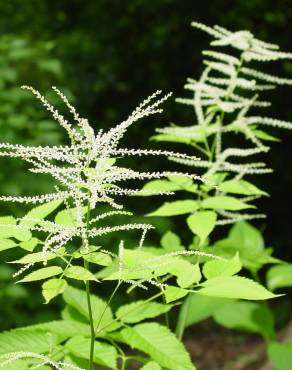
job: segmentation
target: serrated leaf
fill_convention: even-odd
[[[0,252],[5,250],[17,247],[17,245],[13,240],[9,239],[0,239]]]
[[[180,215],[195,212],[198,208],[198,202],[193,200],[181,200],[183,201],[179,201],[167,202],[165,203],[155,211],[148,214],[147,216],[169,216]]]
[[[290,341],[285,343],[275,342],[270,342],[268,345],[268,357],[270,361],[273,365],[276,370],[290,370],[292,361],[292,341]]]
[[[291,287],[292,285],[292,264],[280,264],[282,265],[277,265],[270,268],[267,273],[266,278],[268,288],[272,290],[285,287]]]
[[[63,320],[53,320],[55,321],[43,322],[45,323],[36,324],[24,327],[17,329],[23,331],[34,331],[48,333],[58,336],[59,341],[63,341],[74,336],[81,335],[85,336],[90,337],[90,326],[87,324],[81,323],[77,321]]]
[[[238,180],[235,179],[231,180],[225,181],[218,186],[219,190],[226,193],[240,194],[243,195],[268,195],[267,193],[261,190],[254,185],[244,180]]]
[[[141,192],[136,193],[135,196],[152,196],[160,193],[161,192],[171,192],[182,189],[180,187],[180,186],[173,183],[167,180],[154,180],[149,182],[144,185]],[[150,192],[148,193],[150,194],[144,193],[142,192],[144,191]]]
[[[59,200],[54,200],[50,202],[43,204],[33,208],[21,219],[20,224],[22,226],[28,226],[30,227],[35,225],[39,223],[39,221],[43,219],[49,215],[51,213],[58,208],[58,206],[64,201],[61,199],[57,199]]]
[[[14,217],[12,216],[1,216],[0,219],[0,225],[3,225],[1,226],[0,227],[0,238],[3,239],[9,238],[14,236],[13,232],[14,228],[11,226],[16,225],[16,221]]]
[[[180,175],[171,175],[173,176],[168,176],[169,181],[174,184],[178,186],[179,186],[180,189],[188,189],[194,186],[193,181],[192,179],[186,176]]]
[[[212,231],[214,229],[217,217],[216,213],[212,211],[200,211],[192,215],[187,218],[187,223],[189,227],[193,233],[199,236],[200,240],[200,244],[201,246]]]
[[[72,226],[70,227],[78,226],[77,223],[77,216],[79,211],[83,216],[86,213],[87,209],[87,207],[82,207],[81,209],[73,208],[63,210],[57,213],[56,218],[55,216],[55,221],[57,224],[61,224],[67,226]]]
[[[24,264],[41,262],[51,260],[58,257],[60,254],[60,256],[64,253],[65,249],[64,248],[60,248],[56,253],[50,252],[45,253],[45,254],[42,252],[37,252],[28,254],[21,258],[17,260],[10,262],[11,263],[15,263]]]
[[[30,239],[31,238],[31,234],[29,230],[23,227],[16,225],[16,221],[14,217],[10,216],[4,216],[0,217],[0,238],[9,238],[13,237],[20,241],[25,241]]]
[[[27,229],[23,227],[15,226],[13,229],[13,237],[20,241],[27,241],[31,239],[32,237],[32,236],[31,232]]]
[[[161,245],[166,251],[171,252],[177,251],[180,250],[184,250],[184,248],[181,244],[181,240],[180,240],[179,236],[171,231],[167,231],[163,236],[161,239]]]
[[[37,245],[39,244],[40,240],[34,237],[30,239],[29,240],[20,242],[19,245],[21,248],[26,250],[32,252]]]
[[[143,301],[137,301],[132,303],[124,305],[119,308],[116,313],[116,317],[121,318],[122,321],[126,323],[135,323],[140,322],[146,319],[153,318],[161,315],[169,311],[172,307],[172,305],[166,305],[161,303],[155,302],[151,302],[143,303]]]
[[[102,343],[95,341],[94,348],[94,353],[93,358],[95,363],[106,367],[110,369],[117,369],[117,353],[116,349],[112,346],[108,344]],[[89,357],[90,342],[90,338],[85,338],[81,336],[75,336],[65,343],[65,347],[69,352],[76,356],[81,358],[88,359]]]
[[[28,282],[41,280],[46,279],[50,277],[58,275],[62,273],[63,271],[61,267],[57,266],[52,266],[48,267],[45,267],[32,272],[27,275],[22,279],[17,282]]]
[[[50,279],[42,284],[42,294],[45,299],[45,304],[49,303],[51,299],[52,299],[58,295],[63,293],[67,286],[67,282],[65,280],[61,279]]]
[[[229,196],[213,196],[215,197],[210,197],[202,201],[201,204],[202,207],[208,209],[220,209],[232,211],[236,211],[245,209],[250,208],[256,208],[253,206],[245,203],[241,201],[236,198]]]
[[[197,294],[189,294],[183,304],[179,313],[178,320],[178,324],[182,321],[185,328],[194,324],[202,321],[212,316],[212,315],[221,305],[225,303],[227,299],[223,298],[214,297],[210,297]]]
[[[146,353],[155,361],[160,365],[171,370],[195,370],[195,367],[192,363],[189,355],[183,345],[169,329],[156,323],[143,323],[130,328],[122,329],[121,334],[127,344],[134,348]]]
[[[79,266],[70,266],[65,270],[64,274],[66,277],[78,280],[88,281],[89,280],[97,281],[96,277],[89,271],[83,267]]]
[[[232,259],[226,260],[214,260],[206,262],[203,267],[203,272],[204,276],[208,279],[220,276],[231,276],[235,274],[241,270],[242,265],[241,265],[238,253],[236,253],[236,254]]]
[[[253,272],[258,270],[264,263],[275,263],[279,262],[272,258],[269,254],[273,251],[265,247],[263,238],[260,232],[254,227],[246,222],[242,221],[243,222],[238,222],[234,225],[232,227],[227,238],[218,241],[211,247],[206,249],[206,252],[213,253],[226,258],[232,258],[237,251],[239,255],[242,265]]]
[[[162,370],[162,369],[159,364],[153,361],[148,362],[146,365],[145,364],[142,368],[141,366],[141,370]]]
[[[51,347],[51,339],[44,333],[36,331],[24,331],[16,329],[8,332],[0,333],[0,355],[18,351],[31,351],[32,349],[36,352],[41,353],[47,352]]]
[[[252,300],[263,300],[277,297],[278,296],[270,292],[265,288],[252,280],[243,277],[235,276],[223,276],[210,279],[201,284],[202,288],[196,291],[197,294],[216,297],[230,298]]]
[[[87,300],[86,292],[79,289],[68,286],[64,292],[63,296],[64,300],[67,304],[75,309],[88,320],[89,318]],[[100,323],[99,328],[101,328],[107,325],[112,322],[113,318],[112,312],[111,310],[102,299],[94,295],[90,295],[95,328],[99,321],[102,313],[104,312],[102,319]],[[115,326],[110,326],[105,330],[110,330]]]
[[[169,303],[179,299],[187,295],[189,292],[188,290],[172,286],[168,285],[165,289],[164,292],[166,303]]]
[[[232,301],[228,300],[216,308],[218,309],[214,311],[213,316],[214,320],[219,324],[227,328],[231,329],[235,329],[258,333],[262,335],[267,339],[271,339],[275,336],[274,329],[274,322],[273,315],[269,308],[262,304],[254,302],[238,301]]]
[[[159,142],[161,141],[182,143],[189,144],[193,141],[192,140],[191,138],[186,138],[173,135],[160,134],[151,137],[150,140],[154,140]]]
[[[112,263],[112,259],[111,256],[105,253],[99,252],[92,252],[94,253],[86,254],[85,254],[82,256],[84,260],[85,260],[92,263],[103,266],[108,266]]]

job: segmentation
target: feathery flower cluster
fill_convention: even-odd
[[[36,369],[40,367],[42,367],[46,365],[52,366],[54,369],[59,370],[85,370],[73,364],[72,364],[60,361],[55,361],[44,355],[34,352],[30,352],[21,351],[17,352],[12,352],[1,356],[0,361],[0,368],[7,368],[7,366],[13,363],[18,360],[23,359],[34,359],[39,361],[40,362],[34,365],[31,365],[30,369]]]
[[[185,165],[207,169],[203,176],[207,179],[219,173],[234,173],[234,179],[243,179],[244,175],[270,173],[271,169],[267,168],[265,163],[249,161],[249,157],[269,150],[267,142],[271,137],[261,128],[265,126],[292,129],[292,123],[270,117],[249,115],[249,111],[255,107],[265,108],[271,104],[267,101],[257,100],[260,92],[273,89],[278,85],[292,85],[292,80],[272,75],[246,66],[249,62],[272,62],[285,59],[292,60],[292,54],[280,51],[279,46],[261,41],[248,31],[233,32],[218,26],[210,27],[194,21],[193,26],[211,35],[215,39],[209,44],[217,50],[203,50],[205,68],[198,80],[188,78],[184,88],[194,93],[192,97],[175,99],[180,103],[193,107],[198,124],[186,127],[173,126],[158,129],[156,139],[160,141],[175,141],[191,145],[200,150],[207,159],[203,158],[199,161],[193,161],[187,158],[170,156],[171,160]],[[232,134],[242,134],[246,140],[252,144],[249,149],[227,148],[222,136]],[[222,220],[216,221],[219,225],[257,217],[262,217],[262,215],[248,215],[229,213],[228,216],[218,213]],[[228,47],[236,51],[232,54],[219,51],[218,48]],[[225,195],[224,192],[216,190],[216,195]],[[246,159],[246,163],[242,163],[241,159]]]
[[[161,96],[161,91],[156,92],[141,103],[130,115],[126,120],[107,131],[99,130],[96,134],[86,119],[80,117],[73,106],[69,103],[66,97],[55,87],[52,88],[62,100],[74,118],[72,124],[36,90],[28,86],[23,86],[23,89],[29,90],[40,102],[66,132],[70,143],[62,146],[27,146],[18,144],[0,143],[0,156],[21,159],[30,165],[29,171],[49,175],[55,180],[55,192],[32,196],[0,196],[0,201],[37,204],[43,204],[56,201],[64,204],[73,221],[66,224],[27,217],[25,225],[18,219],[18,225],[11,225],[19,229],[48,233],[48,236],[42,245],[41,260],[45,266],[52,255],[59,255],[67,263],[67,267],[72,265],[70,261],[66,259],[66,253],[59,253],[70,242],[77,237],[81,238],[83,247],[89,252],[89,246],[94,238],[121,231],[137,230],[142,232],[137,248],[142,248],[147,231],[154,227],[149,224],[129,222],[112,226],[98,226],[101,220],[118,215],[122,215],[130,217],[132,213],[122,210],[123,205],[115,198],[139,193],[154,194],[150,191],[137,189],[125,188],[122,183],[131,180],[158,179],[173,175],[183,175],[192,179],[201,179],[198,176],[179,172],[144,172],[119,166],[115,163],[125,156],[170,156],[181,160],[198,161],[196,157],[170,151],[156,150],[148,150],[120,148],[119,143],[129,127],[141,118],[161,112],[160,106],[170,95]],[[101,202],[107,204],[112,210],[100,214],[96,213],[96,205]],[[24,264],[15,274],[16,277],[35,265],[35,260]],[[102,251],[114,257],[121,261],[121,257],[115,255],[112,251]],[[174,194],[168,191],[162,191],[158,194]],[[123,242],[120,246],[120,254],[123,249]]]

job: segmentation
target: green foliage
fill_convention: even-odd
[[[268,355],[269,359],[275,368],[275,369],[280,370],[287,370],[291,367],[292,355],[292,341],[284,343],[272,342],[268,345]]]
[[[132,347],[147,353],[159,364],[164,367],[174,370],[180,370],[195,369],[194,365],[192,364],[189,356],[181,342],[167,328],[156,323],[146,323],[137,325],[131,328],[124,328],[121,333],[123,339]]]
[[[228,237],[218,241],[211,247],[205,249],[219,256],[230,258],[237,252],[239,253],[240,260],[243,266],[253,272],[258,271],[264,264],[281,262],[272,256],[271,257],[272,250],[268,248],[265,248],[264,240],[260,232],[254,227],[246,222],[243,221],[236,224],[229,230]]]
[[[234,329],[241,330],[258,333],[262,335],[266,339],[273,339],[275,335],[274,328],[274,319],[272,313],[268,307],[255,302],[233,301],[227,301],[227,302],[218,307],[213,314],[214,320],[219,324],[230,329]]]
[[[156,302],[150,302],[142,304],[144,302],[139,300],[132,303],[122,306],[117,310],[116,315],[122,321],[126,323],[137,323],[145,320],[146,319],[153,318],[161,315],[171,310],[172,305],[167,305]]]
[[[117,353],[116,349],[112,346],[107,344],[98,342],[96,340],[94,350],[94,362],[107,368],[112,369],[117,369]],[[85,338],[81,336],[75,336],[68,341],[65,345],[65,349],[69,351],[69,353],[79,358],[88,359],[88,349],[90,346],[90,338]]]
[[[292,264],[283,264],[281,265],[277,265],[270,268],[267,273],[266,278],[268,288],[273,291],[274,290],[280,288],[287,287],[291,287],[292,285]]]
[[[202,211],[196,213],[192,215],[187,218],[187,223],[189,227],[193,233],[199,236],[200,240],[200,246],[204,243],[206,239],[213,230],[215,226],[216,220],[217,217],[215,212],[209,211]]]
[[[261,285],[253,281],[253,280],[238,276],[221,276],[212,278],[201,284],[202,288],[196,291],[197,294],[214,297],[230,298],[234,298],[252,300],[264,300],[274,298],[278,296],[270,292]]]

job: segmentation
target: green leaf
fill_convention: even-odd
[[[74,321],[66,320],[56,320],[47,322],[44,323],[36,324],[16,329],[23,331],[32,331],[43,332],[53,334],[58,337],[58,341],[62,342],[65,340],[74,336],[81,335],[85,336],[90,337],[90,328],[89,324],[86,324]]]
[[[96,277],[89,271],[83,267],[79,266],[70,266],[69,268],[65,270],[64,275],[69,278],[86,281],[90,280],[97,281]]]
[[[153,361],[148,362],[146,365],[145,364],[142,368],[141,366],[141,370],[162,370],[162,369],[159,365],[159,364]]]
[[[261,190],[254,185],[244,180],[240,180],[232,179],[234,180],[229,180],[222,183],[218,186],[219,190],[223,192],[228,193],[238,194],[250,196],[253,195],[268,195],[267,193]]]
[[[39,244],[40,240],[34,237],[30,239],[29,240],[20,242],[19,245],[21,248],[26,250],[32,252],[37,245]]]
[[[77,218],[78,212],[81,212],[82,216],[83,215],[86,213],[87,209],[87,207],[82,207],[81,209],[73,208],[63,210],[57,213],[56,217],[55,218],[55,222],[58,224],[60,224],[68,226],[73,226],[71,227],[77,226]]]
[[[16,225],[16,221],[14,217],[10,216],[3,216],[1,217],[0,218],[0,238],[8,238],[13,237],[20,241],[23,241],[31,239],[31,235],[30,231],[22,227],[21,228]]]
[[[208,209],[221,209],[225,210],[234,211],[241,210],[249,208],[256,208],[253,206],[245,203],[241,201],[236,198],[229,196],[213,196],[215,197],[210,197],[202,201],[201,204],[202,207]]]
[[[161,303],[155,302],[150,302],[144,303],[140,300],[141,301],[136,301],[132,303],[124,305],[119,308],[116,313],[116,317],[120,318],[123,322],[128,323],[136,323],[142,321],[146,319],[153,318],[161,315],[169,311],[172,307],[172,305],[166,305]]]
[[[13,237],[20,241],[27,241],[31,239],[32,238],[32,234],[31,233],[28,229],[21,227],[15,226],[13,229]]]
[[[95,341],[94,348],[94,354],[93,356],[94,362],[103,366],[110,369],[117,369],[117,353],[116,349],[112,346],[107,344]],[[70,339],[66,342],[65,347],[68,351],[74,355],[85,359],[89,359],[90,338],[85,338],[81,336],[77,336]]]
[[[173,176],[168,176],[169,181],[180,188],[177,190],[183,190],[194,193],[197,191],[198,187],[198,185],[193,183],[193,180],[190,178],[186,176],[180,175],[171,175]]]
[[[79,289],[68,286],[64,292],[63,297],[66,303],[74,308],[82,315],[88,320],[89,318],[87,300],[86,292]],[[100,323],[99,328],[107,325],[112,322],[113,318],[112,312],[111,310],[102,299],[94,295],[90,295],[95,328],[99,321],[102,314],[104,312],[102,319]],[[111,331],[114,326],[110,326],[105,329]]]
[[[238,301],[232,301],[228,300],[225,304],[218,306],[216,311],[213,313],[213,317],[216,322],[221,325],[227,328],[231,329],[235,329],[258,333],[262,335],[266,339],[271,339],[275,336],[274,329],[274,322],[273,315],[269,308],[262,304],[254,302]]]
[[[280,139],[265,132],[261,130],[255,129],[253,129],[253,132],[256,136],[257,137],[263,140],[277,142],[281,141],[280,140]]]
[[[231,276],[235,274],[240,271],[242,266],[237,252],[236,254],[232,259],[228,260],[214,260],[206,262],[203,267],[203,273],[207,280],[208,279],[220,276]]]
[[[183,201],[179,201],[167,202],[165,203],[155,211],[148,214],[147,216],[169,216],[180,215],[195,212],[198,208],[198,202],[193,200],[181,200]]]
[[[67,286],[67,282],[65,280],[61,279],[50,279],[42,284],[42,294],[45,299],[45,304],[49,303],[52,299],[58,295],[63,293],[65,290]]]
[[[216,213],[212,211],[200,211],[192,215],[187,218],[187,223],[189,227],[193,233],[199,236],[200,240],[200,245],[202,245],[208,236],[212,231],[214,229],[217,217]]]
[[[285,343],[273,342],[269,343],[267,353],[268,351],[268,357],[270,361],[273,365],[276,370],[289,370],[291,369],[292,357],[292,341],[290,341]]]
[[[193,370],[196,368],[192,363],[189,355],[183,345],[169,329],[156,323],[143,323],[130,328],[122,329],[121,334],[127,344],[134,348],[146,353],[155,361],[160,365],[171,370]]]
[[[214,297],[210,297],[197,294],[189,294],[189,295],[184,302],[181,309],[179,313],[178,324],[183,321],[184,323],[184,327],[187,327],[204,320],[212,316],[212,315],[221,305],[225,303],[227,299],[223,298]]]
[[[32,272],[24,277],[24,278],[18,281],[19,282],[28,282],[41,280],[46,279],[50,277],[58,275],[62,273],[63,271],[61,267],[57,266],[51,266],[49,267],[45,267]]]
[[[152,196],[160,193],[161,192],[171,192],[182,189],[181,188],[181,187],[167,180],[154,180],[149,182],[143,186],[142,191],[135,194],[135,196]],[[143,191],[149,191],[149,194],[141,192]]]
[[[161,245],[166,251],[171,252],[177,251],[180,250],[184,250],[184,248],[181,244],[181,242],[180,238],[176,234],[171,231],[167,231],[163,236],[161,239]]]
[[[177,283],[180,287],[185,288],[189,287],[190,286],[195,283],[198,283],[201,279],[201,273],[199,264],[192,264],[188,261],[180,259],[178,261],[173,264],[169,266],[168,271],[174,275],[177,276]]]
[[[0,219],[0,238],[2,239],[9,238],[14,236],[14,228],[11,226],[16,225],[16,221],[14,217],[12,216],[1,216]]]
[[[58,199],[38,206],[32,209],[24,216],[20,222],[21,227],[22,226],[29,226],[29,227],[33,226],[37,224],[55,210],[56,210],[63,201],[62,199]]]
[[[50,252],[48,252],[44,254],[44,252],[37,252],[28,254],[21,258],[17,260],[10,262],[11,263],[15,263],[24,264],[41,262],[51,260],[58,257],[60,254],[60,256],[64,253],[65,249],[64,248],[60,248],[56,253]]]
[[[237,222],[231,229],[229,233],[228,238],[220,240],[211,247],[204,250],[207,252],[213,253],[226,258],[232,258],[238,250],[242,265],[253,272],[258,270],[263,264],[279,262],[270,256],[271,250],[265,247],[263,238],[261,234],[257,229],[246,222]]]
[[[7,332],[0,333],[0,355],[1,355],[13,352],[22,351],[30,351],[32,350],[38,353],[43,353],[48,352],[51,347],[51,339],[47,334],[36,331],[24,331],[16,329],[11,331]]]
[[[191,285],[200,281],[201,277],[200,267],[199,264],[193,264],[186,260],[181,258],[175,257],[165,257],[165,265],[158,268],[154,270],[154,275],[161,276],[169,273],[177,277],[177,283],[180,287],[185,288]]]
[[[161,141],[182,143],[189,144],[193,141],[192,140],[191,138],[186,138],[173,135],[160,134],[151,137],[150,140],[154,140],[159,142]]]
[[[111,256],[105,253],[99,252],[92,252],[94,253],[86,254],[82,255],[83,259],[91,263],[92,263],[103,266],[108,266],[112,263],[112,259]]]
[[[291,287],[292,285],[292,264],[283,264],[281,265],[277,265],[270,268],[267,273],[266,277],[267,285],[270,290],[274,290],[280,288],[287,287]]]
[[[172,286],[168,285],[165,289],[164,291],[166,302],[169,303],[173,301],[177,300],[187,295],[189,292],[188,290]]]
[[[263,300],[277,297],[280,295],[275,295],[269,291],[259,284],[249,279],[243,277],[235,276],[220,276],[208,280],[201,284],[202,288],[196,291],[197,294],[216,297],[231,298],[243,299],[252,300]]]
[[[13,240],[9,239],[0,239],[0,251],[2,251],[13,248],[17,247],[17,245]]]
[[[254,185],[247,181],[243,180],[237,180],[233,179],[235,180],[230,180],[222,182],[223,183],[218,186],[219,190],[223,191],[225,193],[237,194],[246,195],[269,195],[265,191],[261,190]]]

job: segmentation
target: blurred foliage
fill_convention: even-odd
[[[30,42],[23,38],[12,35],[2,35],[0,38],[0,123],[1,141],[13,143],[21,143],[27,145],[56,145],[61,142],[63,133],[56,124],[46,113],[29,93],[21,89],[21,85],[26,84],[37,85],[42,90],[47,91],[53,83],[59,83],[62,79],[63,74],[61,64],[59,60],[51,56],[54,45],[51,41],[44,41]],[[1,158],[0,187],[0,193],[4,194],[17,195],[22,193],[29,194],[32,190],[42,194],[48,188],[47,178],[36,183],[33,178],[29,179],[24,178],[24,174],[23,165],[16,161],[9,161]],[[19,213],[14,205],[6,207],[2,203],[0,212],[11,211],[15,214]]]

